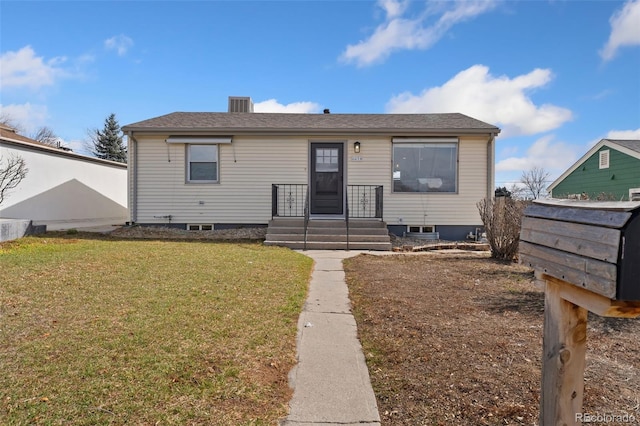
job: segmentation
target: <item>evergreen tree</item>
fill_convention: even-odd
[[[127,153],[126,148],[123,144],[123,136],[119,125],[115,117],[115,114],[110,114],[108,118],[105,121],[103,130],[94,130],[92,135],[93,143],[93,153],[97,158],[126,163],[127,161]]]

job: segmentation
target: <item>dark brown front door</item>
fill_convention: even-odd
[[[310,197],[311,214],[343,215],[343,143],[311,143],[311,154]]]

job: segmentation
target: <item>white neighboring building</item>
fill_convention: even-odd
[[[128,220],[127,195],[127,164],[119,163],[86,156],[41,144],[18,134],[12,129],[0,125],[0,155],[4,163],[8,157],[15,155],[23,158],[29,171],[25,179],[15,188],[11,190],[0,207],[0,219],[31,219],[34,225],[46,225],[48,230],[60,230],[83,227],[123,224]]]

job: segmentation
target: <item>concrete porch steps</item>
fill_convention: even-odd
[[[383,221],[368,219],[350,219],[349,224],[349,249],[358,250],[377,250],[384,251],[391,250],[391,244],[386,225]],[[307,231],[307,249],[324,250],[347,250],[347,231],[345,219],[331,220],[311,219],[308,224]],[[294,249],[304,249],[304,220],[300,218],[274,218],[269,224],[265,241],[265,245],[275,245],[288,247]]]

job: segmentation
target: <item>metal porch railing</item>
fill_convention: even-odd
[[[347,203],[351,218],[383,218],[383,185],[347,185]]]
[[[305,208],[308,202],[307,198],[307,184],[272,184],[272,218],[277,217],[305,217]]]
[[[349,247],[349,223],[350,219],[359,219],[366,218],[383,219],[383,195],[384,191],[382,185],[346,185],[344,194],[345,198],[345,211],[346,241],[347,251]],[[299,217],[304,219],[304,250],[306,250],[307,242],[307,232],[310,215],[310,199],[309,188],[307,184],[272,184],[272,219],[276,217]]]

